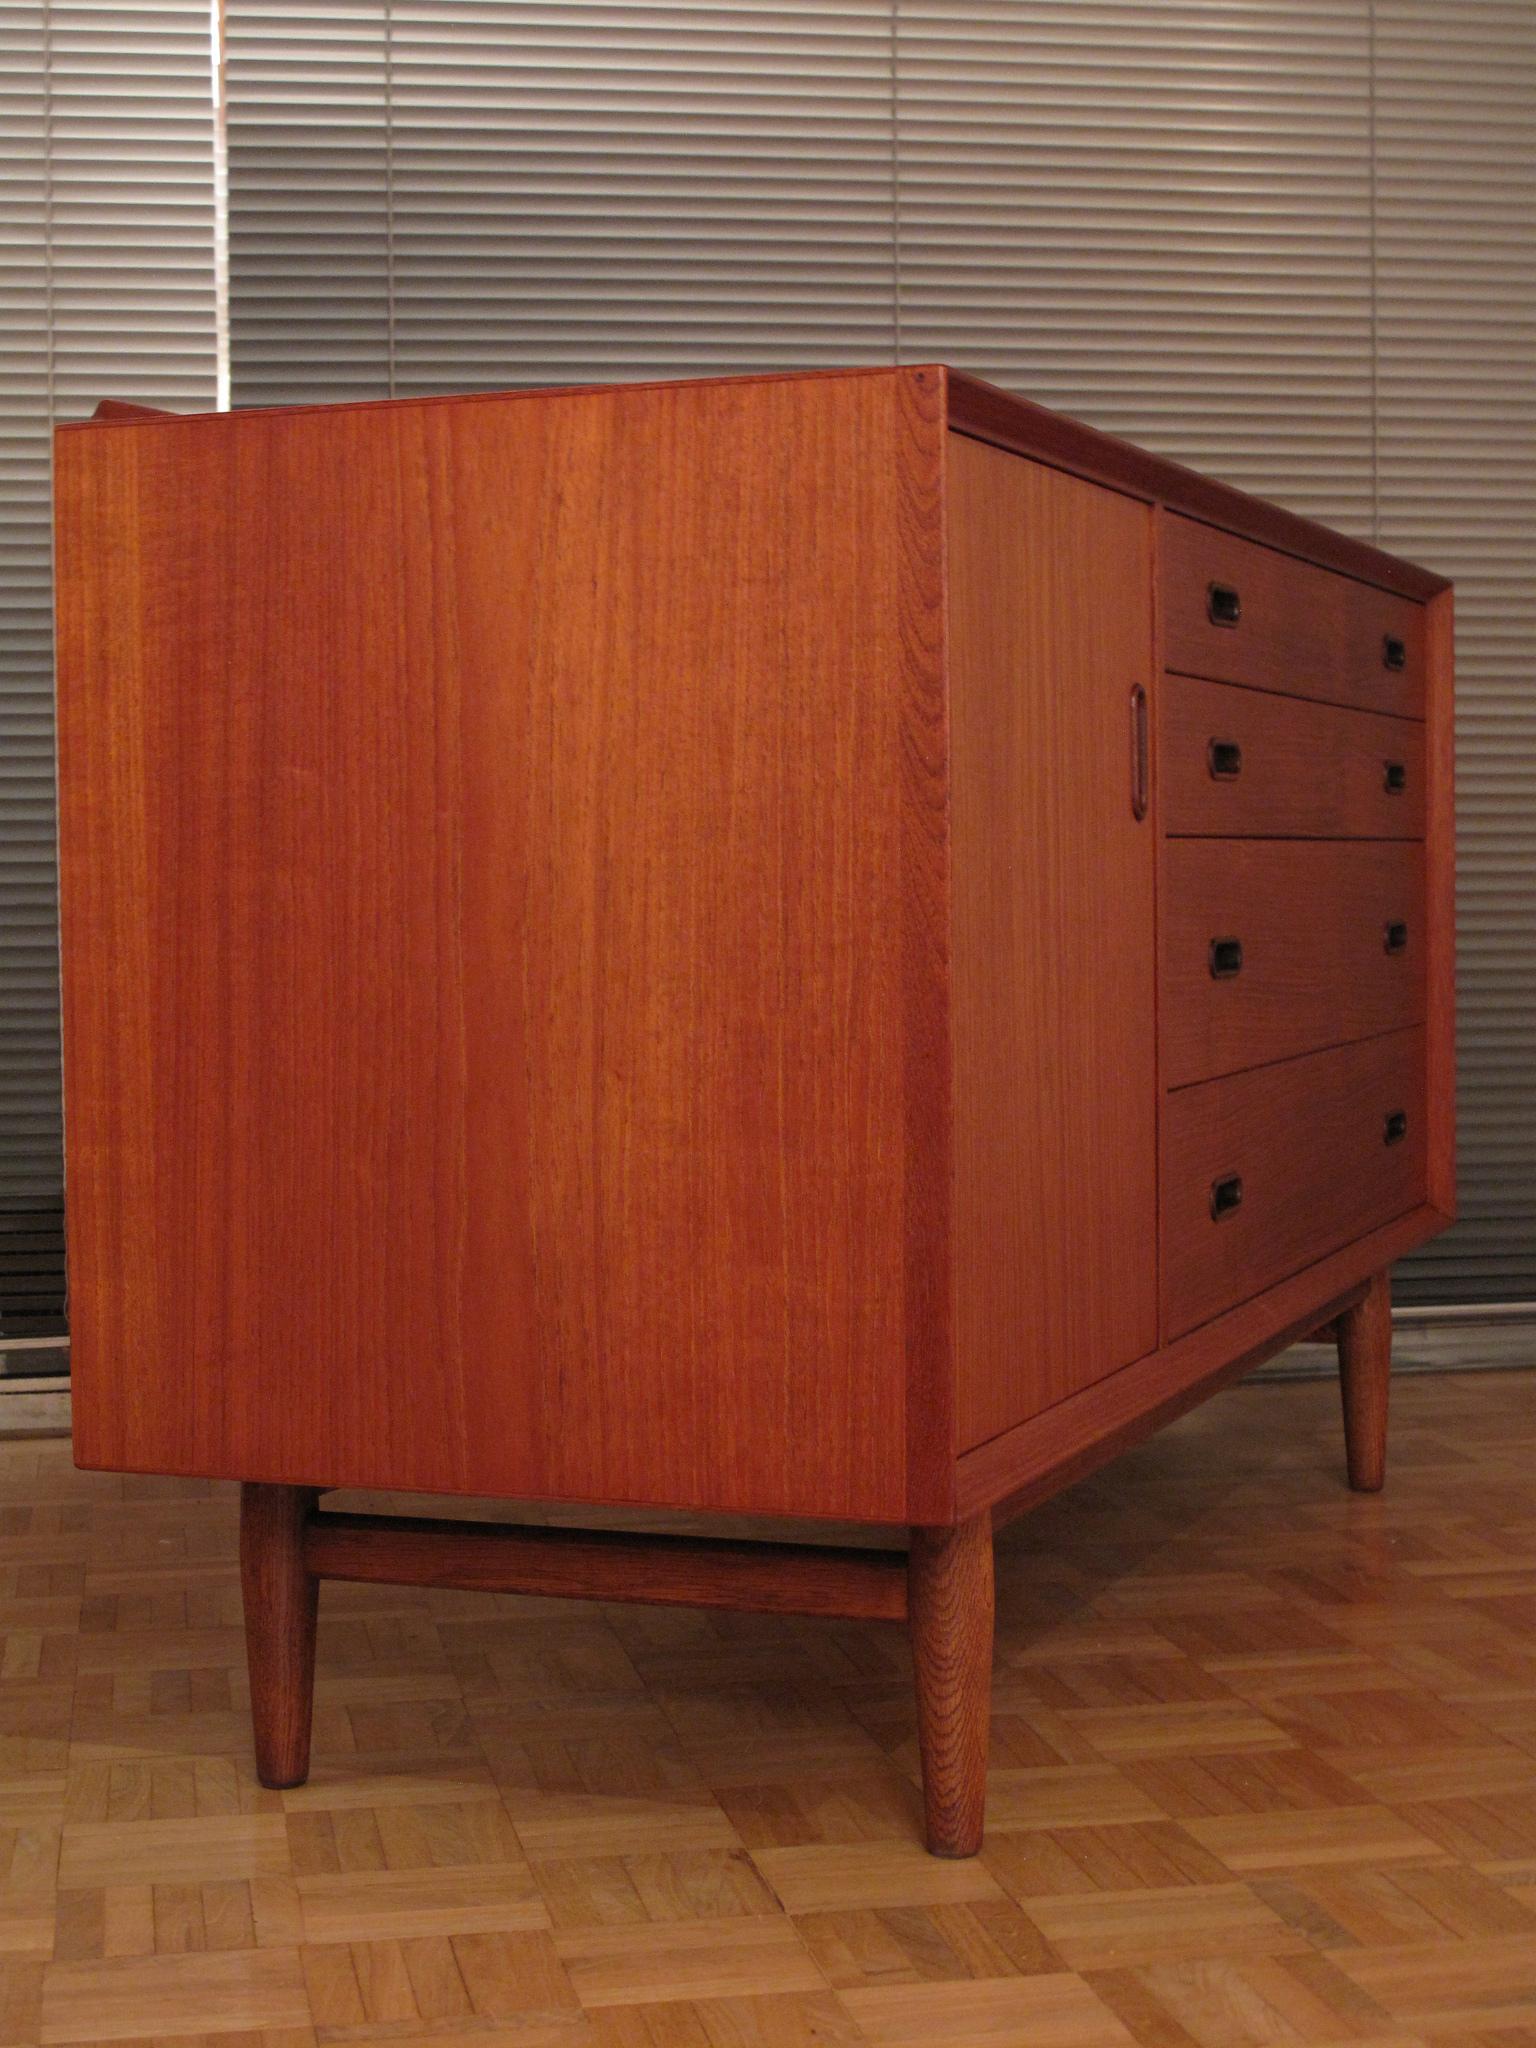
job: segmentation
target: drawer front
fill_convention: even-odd
[[[1159,782],[1162,828],[1170,834],[1339,838],[1420,838],[1424,831],[1423,726],[1412,722],[1170,673],[1161,681]]]
[[[1162,515],[1160,561],[1165,666],[1182,673],[1387,713],[1422,717],[1424,704],[1424,631],[1421,605],[1175,514]]]
[[[1187,840],[1169,841],[1164,849],[1160,950],[1162,1085],[1170,1089],[1421,1022],[1425,1014],[1424,857],[1419,844]]]
[[[1209,1083],[1164,1097],[1161,1158],[1161,1205],[1164,1338],[1170,1341],[1426,1200],[1424,1033],[1415,1028]]]

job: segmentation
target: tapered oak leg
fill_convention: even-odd
[[[1362,1492],[1380,1491],[1384,1481],[1391,1353],[1390,1283],[1387,1272],[1373,1276],[1362,1302],[1340,1314],[1336,1328],[1340,1366],[1348,1474],[1351,1487]]]
[[[948,1858],[976,1855],[982,1843],[993,1643],[993,1545],[990,1513],[984,1513],[950,1529],[913,1529],[909,1563],[909,1621],[914,1661],[927,1842],[930,1853]]]
[[[241,1490],[241,1569],[253,1731],[258,1775],[262,1784],[275,1790],[303,1783],[308,1774],[312,1714],[318,1582],[304,1567],[303,1530],[318,1496],[312,1489],[245,1482]]]

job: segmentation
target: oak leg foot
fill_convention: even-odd
[[[989,1722],[993,1631],[993,1540],[989,1512],[949,1529],[913,1529],[909,1563],[909,1621],[914,1661],[927,1845],[933,1855],[958,1858],[976,1855],[982,1843]]]
[[[1384,1272],[1372,1277],[1363,1300],[1340,1315],[1337,1327],[1348,1475],[1351,1488],[1364,1492],[1379,1492],[1384,1482],[1391,1354],[1390,1276]]]
[[[308,1775],[313,1696],[318,1581],[304,1567],[303,1530],[318,1496],[313,1489],[244,1482],[241,1489],[240,1559],[253,1730],[258,1778],[265,1787],[279,1789],[302,1784]]]

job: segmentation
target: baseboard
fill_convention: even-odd
[[[68,1391],[15,1390],[7,1388],[0,1392],[0,1439],[11,1438],[65,1437],[70,1435],[70,1397]]]
[[[1477,1304],[1461,1307],[1407,1307],[1393,1311],[1393,1370],[1402,1374],[1529,1369],[1536,1366],[1536,1304]],[[1299,1343],[1248,1377],[1252,1381],[1332,1376],[1337,1374],[1337,1356],[1332,1344]]]

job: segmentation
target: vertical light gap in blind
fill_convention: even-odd
[[[229,333],[228,157],[224,94],[224,67],[221,0],[209,0],[209,37],[214,203],[214,243],[216,386],[218,408],[228,410],[231,400]]]
[[[1368,159],[1370,350],[1370,433],[1371,495],[1370,539],[1379,544],[1381,523],[1379,460],[1379,380],[1377,126],[1378,85],[1376,0],[1368,0]]]
[[[900,0],[891,0],[890,15],[890,157],[892,355],[895,363],[904,363],[902,321],[902,238],[900,194]]]
[[[395,175],[395,89],[394,82],[395,16],[393,0],[383,0],[383,63],[384,217],[387,395],[392,398],[397,395],[397,365],[396,332],[397,325]]]
[[[57,416],[55,401],[55,365],[56,335],[53,249],[54,243],[53,10],[52,0],[43,0],[42,31],[42,120],[43,260],[45,327],[43,357],[45,365],[46,417],[50,424]]]

